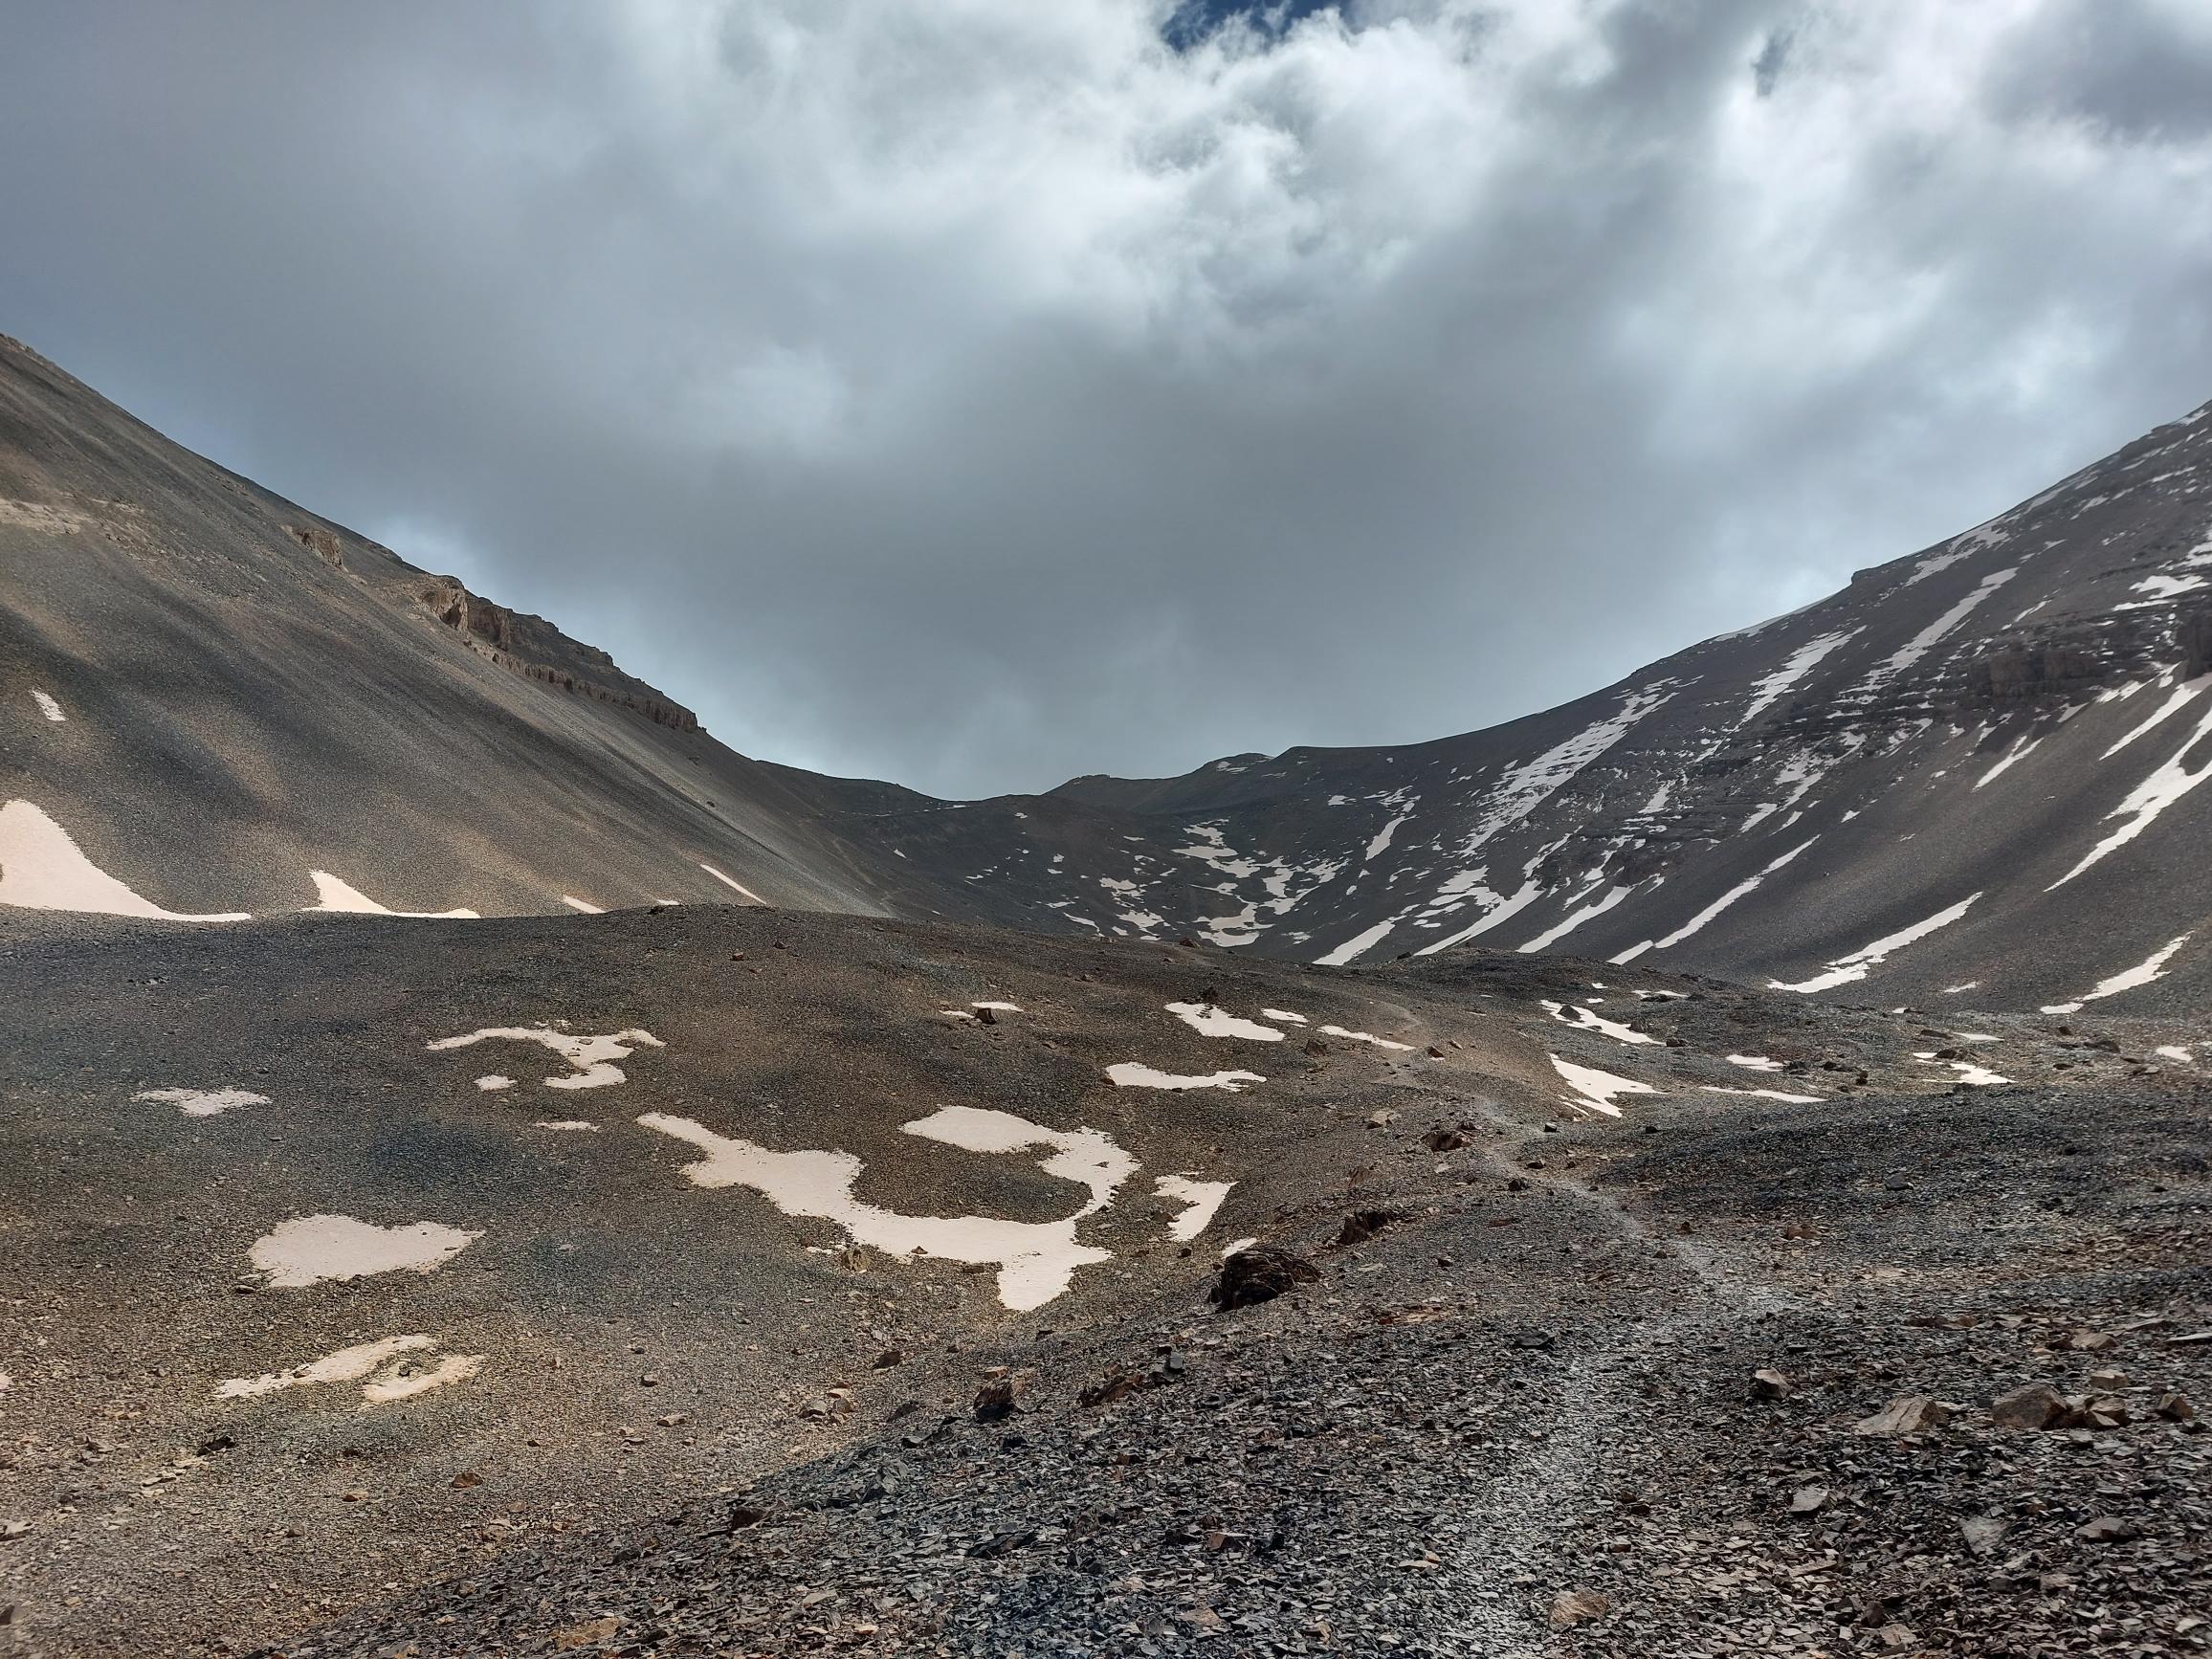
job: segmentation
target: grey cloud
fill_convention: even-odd
[[[1794,607],[1862,566],[1963,527],[2212,392],[2203,144],[2169,121],[2045,152],[2054,100],[2156,103],[2161,80],[2122,50],[2080,67],[2063,4],[2008,26],[1936,28],[1924,6],[1616,5],[1571,32],[1557,6],[1394,6],[1171,54],[1135,0],[923,10],[697,2],[651,9],[82,7],[18,17],[0,63],[0,143],[35,162],[0,179],[0,322],[189,444],[608,649],[752,754],[959,793],[1047,785],[1073,772],[1174,772],[1224,752],[1441,736],[1570,697],[1705,633]]]

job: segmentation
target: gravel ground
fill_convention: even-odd
[[[2190,1404],[2212,1397],[2204,1089],[2171,1029],[1842,1008],[1701,982],[1480,954],[1354,974],[1303,973],[1193,953],[742,913],[634,916],[577,928],[535,920],[322,936],[276,933],[209,963],[206,935],[121,958],[99,929],[15,951],[5,969],[80,984],[10,1103],[44,1177],[16,1183],[5,1515],[28,1523],[0,1559],[20,1598],[2,1652],[331,1655],[931,1653],[2149,1654],[2202,1650],[2212,1611],[2206,1441]],[[490,1244],[518,1235],[470,1294],[521,1333],[475,1383],[384,1414],[284,1402],[226,1417],[198,1385],[232,1363],[210,1309],[339,1321],[310,1296],[238,1295],[220,1238],[171,1275],[100,1266],[116,1180],[165,1207],[205,1176],[172,1119],[130,1118],[106,1102],[149,1061],[124,1033],[172,1022],[117,1015],[148,979],[192,984],[201,1025],[234,1046],[286,986],[323,1011],[269,1059],[275,1097],[343,1062],[369,1110],[430,1032],[523,996],[549,1014],[603,1007],[669,1034],[623,1108],[705,1112],[732,1091],[773,1095],[796,1139],[880,1147],[856,1103],[868,1091],[1050,1113],[1055,1093],[1161,1167],[1206,1164],[1239,1183],[1216,1226],[1190,1247],[1161,1241],[1152,1211],[1099,1218],[1117,1258],[1042,1310],[1014,1316],[953,1266],[841,1260],[824,1226],[716,1210],[716,1295],[670,1272],[702,1215],[663,1198],[664,1162],[521,1238],[558,1171],[493,1161]],[[1407,1044],[1212,1042],[1159,1012],[1204,992],[1240,1013],[1282,1006]],[[1314,1277],[1257,1306],[1215,1307],[1219,1242],[1248,1234],[1312,1266]],[[301,1186],[431,1181],[426,1165],[376,1163],[388,1122],[294,1153]],[[1245,1094],[1139,1095],[1081,1081],[1129,1057],[1179,1070],[1250,1063],[1270,1080]],[[1650,1083],[1613,1117],[1570,1102],[1547,1055]],[[170,1340],[159,1379],[99,1366],[133,1283],[144,1292],[132,1340]],[[2039,1382],[2055,1390],[2046,1427],[2000,1427],[1992,1402]],[[447,1297],[445,1274],[365,1280],[342,1303]],[[1028,1010],[989,1029],[934,1017],[955,988]],[[990,1204],[1051,1214],[1031,1164],[1010,1157]],[[462,1094],[389,1108],[512,1137]],[[974,1179],[923,1159],[897,1174],[919,1208]],[[597,1253],[588,1283],[532,1272],[556,1237]],[[364,1010],[398,1007],[409,1040],[381,1046]],[[1578,1005],[1651,1041],[1565,1023]],[[1755,1087],[1822,1096],[1815,1104],[1706,1091]],[[1966,1084],[1945,1049],[2011,1082]]]

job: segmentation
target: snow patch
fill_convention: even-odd
[[[699,868],[711,876],[739,893],[755,905],[765,906],[765,901],[746,886],[714,866],[700,861]]]
[[[1561,1097],[1564,1103],[1588,1109],[1614,1117],[1623,1116],[1615,1098],[1625,1095],[1655,1095],[1660,1092],[1652,1086],[1564,1060],[1554,1054],[1547,1056],[1558,1073],[1574,1092],[1574,1095]]]
[[[2147,984],[2166,976],[2168,962],[2194,936],[2186,932],[2171,940],[2141,962],[2099,983],[2097,986],[2075,1001],[2046,1006],[2040,1010],[2046,1014],[2069,1014],[2077,1011],[2089,1003],[2101,1000]]]
[[[0,806],[0,904],[22,908],[190,922],[230,922],[251,919],[247,913],[186,914],[171,912],[150,902],[91,862],[65,830],[34,804],[18,798]]]
[[[1317,1029],[1323,1034],[1366,1044],[1382,1049],[1400,1051],[1411,1051],[1411,1045],[1380,1037],[1361,1031],[1353,1030],[1338,1025],[1323,1025]]]
[[[428,1222],[387,1228],[339,1214],[319,1214],[289,1219],[256,1241],[249,1252],[251,1261],[274,1288],[302,1288],[327,1280],[343,1280],[399,1271],[429,1272],[484,1235]]]
[[[1239,1092],[1248,1085],[1266,1082],[1265,1076],[1241,1070],[1226,1070],[1204,1075],[1184,1075],[1166,1073],[1138,1062],[1122,1062],[1107,1067],[1105,1075],[1118,1087],[1139,1087],[1172,1091],[1218,1089],[1232,1093]]]
[[[184,1088],[169,1088],[141,1091],[133,1095],[134,1101],[176,1104],[184,1115],[193,1117],[212,1117],[241,1106],[270,1104],[270,1096],[233,1087],[209,1091]]]
[[[564,1057],[575,1070],[575,1074],[543,1078],[547,1087],[568,1090],[605,1087],[624,1082],[627,1074],[613,1062],[628,1058],[638,1047],[665,1048],[665,1044],[649,1032],[634,1029],[605,1035],[571,1033],[542,1026],[532,1028],[490,1028],[428,1043],[429,1051],[445,1051],[468,1047],[488,1040],[539,1043]]]
[[[318,894],[318,902],[307,909],[312,913],[390,916],[412,918],[478,919],[478,913],[472,909],[461,908],[436,913],[415,912],[394,912],[364,895],[337,876],[323,871],[309,871]]]
[[[1577,1028],[1593,1030],[1624,1044],[1634,1045],[1658,1045],[1659,1039],[1596,1014],[1591,1008],[1579,1006],[1571,1006],[1551,1001],[1543,1001],[1539,1004],[1553,1019]]]
[[[1217,1038],[1234,1038],[1255,1041],[1280,1042],[1284,1034],[1281,1030],[1232,1015],[1213,1005],[1193,1003],[1170,1003],[1165,1009],[1202,1035]]]
[[[865,1166],[853,1154],[830,1150],[776,1152],[749,1141],[717,1134],[693,1120],[661,1114],[645,1114],[638,1123],[697,1147],[705,1156],[680,1171],[693,1185],[707,1189],[742,1185],[760,1193],[782,1213],[830,1221],[860,1244],[896,1255],[918,1253],[954,1261],[998,1264],[997,1288],[1003,1305],[1020,1312],[1042,1306],[1066,1292],[1078,1267],[1112,1260],[1110,1252],[1077,1243],[1077,1223],[1103,1208],[1139,1165],[1108,1137],[1089,1129],[1060,1132],[1004,1112],[956,1105],[901,1125],[903,1132],[982,1153],[1009,1153],[1038,1146],[1051,1149],[1039,1164],[1048,1174],[1088,1186],[1090,1202],[1055,1222],[1027,1223],[975,1215],[932,1218],[886,1210],[856,1199],[852,1190]]]
[[[1919,922],[1878,940],[1860,950],[1826,963],[1824,972],[1805,982],[1791,984],[1770,979],[1769,988],[1810,994],[1866,979],[1872,969],[1883,964],[1889,956],[1960,918],[1982,895],[1979,892]]]
[[[1235,1183],[1230,1182],[1206,1182],[1183,1175],[1156,1176],[1154,1185],[1156,1196],[1184,1205],[1183,1210],[1167,1225],[1171,1239],[1186,1243],[1198,1238],[1210,1224]]]

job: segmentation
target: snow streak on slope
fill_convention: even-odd
[[[2212,776],[2212,759],[2194,771],[2185,763],[2189,754],[2212,733],[2212,712],[2207,712],[2174,755],[2106,815],[2108,819],[2125,817],[2129,820],[2101,841],[2050,888],[2066,884],[2147,830],[2162,812]]]
[[[149,901],[93,864],[64,829],[30,801],[12,800],[0,807],[0,905],[174,921],[231,922],[251,919],[245,913],[188,915],[168,911]]]
[[[1823,991],[1866,979],[1871,970],[1885,962],[1890,955],[1960,918],[1982,895],[1979,892],[1918,923],[1876,940],[1862,949],[1829,962],[1824,972],[1808,982],[1791,984],[1769,980],[1770,988],[1803,993]]]
[[[1727,892],[1673,932],[1656,940],[1646,940],[1616,955],[1611,960],[1616,966],[1629,962],[1650,950],[1670,948],[1697,933],[1729,907],[1758,888],[1764,878],[1786,866],[1820,838],[1816,835],[1778,857],[1753,875]]]
[[[1752,697],[1745,706],[1736,723],[1740,727],[1748,724],[1805,677],[1824,658],[1863,630],[1855,627],[1821,635],[1800,647],[1776,670],[1755,682]]]
[[[2185,933],[2171,940],[2142,962],[2100,982],[2097,986],[2075,1001],[2045,1006],[2041,1011],[2046,1014],[2063,1015],[2079,1011],[2087,1003],[2098,1001],[2151,983],[2165,976],[2167,963],[2194,935]]]
[[[1655,687],[1627,693],[1620,709],[1531,760],[1509,767],[1488,793],[1488,804],[1458,851],[1462,856],[1472,854],[1503,830],[1520,822],[1617,742],[1639,721],[1670,699],[1673,690]]]
[[[1509,765],[1484,792],[1469,831],[1453,851],[1458,857],[1468,858],[1504,831],[1517,826],[1616,744],[1635,725],[1675,695],[1670,681],[1626,693],[1617,710],[1531,759]],[[1408,906],[1360,931],[1317,959],[1323,965],[1343,965],[1364,955],[1418,911],[1426,919],[1456,912],[1471,901],[1482,907],[1476,919],[1456,933],[1422,946],[1418,954],[1428,955],[1482,934],[1547,895],[1527,868],[1522,874],[1531,878],[1511,897],[1485,886],[1487,865],[1462,867],[1445,879],[1427,901]],[[1592,917],[1619,902],[1626,891],[1588,913]]]
[[[1859,689],[1862,694],[1873,691],[1919,662],[1940,640],[1958,627],[1977,607],[2018,574],[2017,567],[2002,569],[1984,577],[1981,584],[1925,628],[1872,671]]]

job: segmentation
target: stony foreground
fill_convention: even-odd
[[[321,1291],[241,1294],[218,1250],[162,1274],[145,1206],[180,1204],[207,1124],[100,1114],[154,1051],[101,1054],[91,1029],[255,1042],[236,993],[204,985],[206,936],[100,982],[106,939],[56,940],[16,953],[88,981],[8,1126],[48,1179],[17,1177],[8,1202],[28,1216],[11,1292],[7,1573],[21,1587],[1,1652],[329,1655],[936,1653],[1847,1654],[2142,1655],[2202,1651],[2212,1631],[2212,1450],[2196,1412],[2212,1394],[2206,1097],[2183,1032],[2024,1018],[1852,1011],[1697,981],[1481,955],[1360,974],[1299,973],[1172,947],[1089,947],[817,918],[647,915],[363,933],[265,940],[215,966],[336,1003],[254,1081],[278,1102],[351,1052],[368,1112],[429,1035],[508,1004],[650,1025],[670,1040],[607,1099],[708,1115],[717,1096],[767,1091],[795,1142],[866,1144],[869,1092],[1078,1112],[1147,1160],[1237,1180],[1210,1230],[1163,1249],[1142,1212],[1099,1218],[1118,1265],[1079,1271],[1067,1295],[1021,1315],[996,1306],[988,1277],[836,1248],[836,1230],[752,1206],[699,1211],[653,1167],[587,1214],[582,1160],[637,1161],[618,1123],[547,1166],[507,1110],[455,1084],[428,1166],[407,1103],[355,1153],[336,1120],[260,1152],[259,1183],[374,1181],[429,1191],[469,1152],[488,1278],[391,1274],[333,1295],[323,1346],[367,1322],[371,1297],[490,1358],[469,1382],[376,1410],[289,1393],[246,1405],[205,1403],[212,1320],[321,1317]],[[1393,1042],[1217,1040],[1156,1015],[1183,998],[1242,1011],[1285,1007]],[[1118,1090],[1075,1081],[1121,1059],[1266,1072],[1246,1093]],[[988,1204],[1046,1215],[1053,1203],[1010,1158]],[[1604,1104],[1563,1086],[1554,1058],[1647,1088]],[[948,1165],[901,1167],[915,1204],[952,1207]],[[359,1010],[405,1006],[406,1040],[378,1050]],[[1019,1006],[987,1024],[938,1012],[979,997]],[[713,1250],[712,1292],[675,1272],[685,1250]],[[113,1356],[126,1329],[164,1376]],[[198,1022],[162,1018],[167,996],[190,997]],[[530,1330],[503,1350],[493,1318]],[[127,1194],[90,1178],[127,1166]]]

